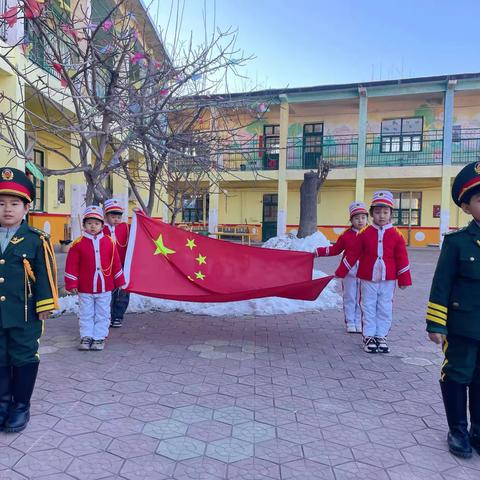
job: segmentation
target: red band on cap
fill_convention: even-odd
[[[478,185],[480,185],[480,176],[477,176],[470,180],[464,184],[463,185],[458,196],[458,202],[460,202],[463,195],[469,190],[474,187]]]
[[[18,183],[10,181],[4,182],[0,182],[0,193],[7,193],[20,196],[27,199],[29,201],[31,201],[31,193],[27,187]]]

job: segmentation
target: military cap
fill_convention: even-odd
[[[472,196],[475,194],[480,192],[480,162],[474,162],[465,166],[456,176],[452,186],[452,196],[453,200],[457,206],[461,206],[462,203],[469,203]]]
[[[367,211],[364,203],[363,202],[355,201],[356,202],[352,202],[349,206],[349,210],[350,218],[358,214],[364,214],[368,215],[368,211]]]
[[[374,192],[373,198],[371,203],[371,207],[381,206],[385,207],[394,208],[394,200],[393,195],[390,191],[384,190],[380,190],[382,191],[378,191]]]
[[[123,214],[124,210],[120,203],[117,199],[109,199],[105,201],[104,206],[104,212],[105,214],[110,213],[114,213]]]
[[[16,196],[26,200],[30,203],[35,199],[35,189],[31,181],[24,172],[18,169],[6,167],[2,167],[0,170],[0,194]]]
[[[92,206],[87,206],[83,214],[83,221],[87,220],[88,219],[95,219],[104,222],[104,217],[102,209],[99,206],[95,205],[90,205]]]

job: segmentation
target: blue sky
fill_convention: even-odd
[[[199,42],[203,33],[203,18],[205,10],[209,31],[213,29],[214,19],[217,27],[224,30],[232,27],[239,30],[237,44],[246,54],[256,56],[241,72],[262,88],[276,88],[391,79],[396,78],[480,71],[480,1],[473,0],[327,0],[143,0],[148,4],[153,20],[158,16],[160,27],[165,28],[171,5],[183,7],[182,26],[182,37],[187,38],[191,32]]]

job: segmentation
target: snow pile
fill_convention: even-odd
[[[317,231],[310,236],[301,239],[296,237],[297,231],[294,230],[283,236],[270,238],[268,241],[263,244],[263,248],[267,248],[285,250],[312,252],[319,247],[325,247],[330,245],[330,243],[323,233]]]
[[[341,304],[341,298],[335,291],[336,281],[332,281],[315,301],[294,300],[276,297],[221,303],[201,303],[167,300],[131,294],[127,313],[142,313],[154,311],[168,312],[173,311],[181,311],[193,314],[213,316],[226,316],[233,317],[250,315],[255,316],[285,314],[304,312],[312,312],[339,308]],[[264,247],[286,250],[311,251],[320,246],[328,246],[330,243],[322,233],[317,232],[311,236],[300,240],[292,233],[284,237],[275,237],[266,242]],[[69,313],[76,314],[78,310],[78,299],[76,295],[59,298],[60,308],[55,314]],[[314,279],[326,276],[321,270],[314,270],[312,275]]]

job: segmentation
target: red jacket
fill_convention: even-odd
[[[372,225],[367,226],[358,233],[351,247],[347,252],[340,265],[335,273],[336,276],[343,278],[347,275],[349,270],[359,261],[359,265],[357,273],[358,278],[371,281],[392,280],[398,280],[399,286],[407,286],[412,284],[408,256],[404,239],[400,231],[390,224],[383,227]]]
[[[124,265],[128,242],[129,234],[129,226],[126,222],[122,222],[122,223],[112,226],[106,223],[105,224],[103,231],[104,234],[109,236],[115,241],[122,265]]]
[[[84,232],[83,236],[74,241],[67,255],[65,270],[65,286],[66,290],[78,289],[79,293],[103,293],[121,287],[125,284],[125,280],[119,255],[114,242],[110,237],[104,235],[103,232],[94,237]]]
[[[350,249],[355,241],[358,231],[350,227],[343,232],[338,238],[336,242],[333,246],[322,247],[316,248],[316,256],[320,257],[327,256],[334,256],[338,255],[343,252],[342,260]]]

